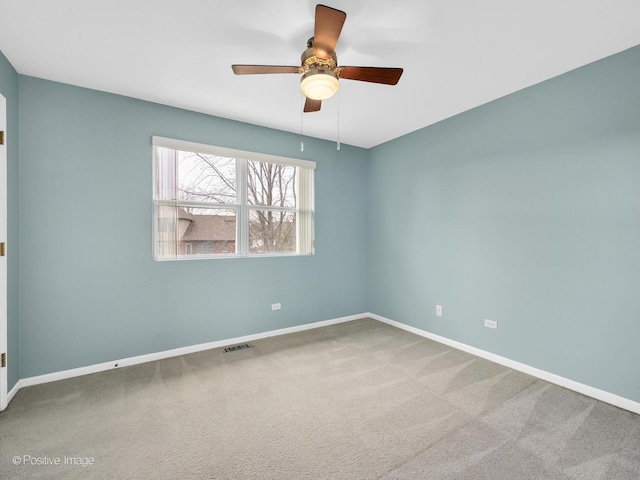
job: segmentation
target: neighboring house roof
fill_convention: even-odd
[[[190,223],[181,239],[182,242],[211,241],[236,241],[236,221],[235,217],[226,215],[194,215],[189,213],[182,209],[179,209],[179,219],[184,220],[189,220]]]
[[[178,218],[181,219],[185,219],[193,221],[196,217],[188,212],[182,208],[178,208]]]

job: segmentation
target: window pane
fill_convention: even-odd
[[[288,211],[258,210],[251,210],[249,213],[249,253],[290,252],[296,252],[296,213]]]
[[[184,201],[212,202],[226,204],[237,203],[236,198],[237,187],[236,176],[236,159],[192,152],[177,151],[178,159],[178,199]]]
[[[234,254],[236,250],[236,209],[198,208],[192,208],[178,207],[178,214],[178,256],[225,254]]]
[[[297,167],[293,166],[252,161],[248,161],[248,203],[252,205],[290,207],[296,207],[296,192],[295,188]]]

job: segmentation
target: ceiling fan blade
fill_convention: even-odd
[[[316,10],[314,36],[314,48],[313,52],[316,57],[324,59],[330,59],[333,53],[346,18],[345,12],[322,5],[317,5]]]
[[[321,107],[321,100],[317,100],[311,99],[307,97],[305,103],[303,112],[307,113],[319,111],[320,111]]]
[[[262,65],[232,65],[233,72],[237,75],[256,74],[273,74],[300,73],[300,67],[294,66],[284,66]]]
[[[397,84],[403,72],[402,68],[361,67],[361,66],[345,66],[340,68],[339,73],[339,78],[382,84],[395,85]]]

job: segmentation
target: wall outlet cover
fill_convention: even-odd
[[[484,322],[484,326],[488,328],[495,329],[499,328],[498,327],[498,322],[493,320],[485,319]]]

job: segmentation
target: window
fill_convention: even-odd
[[[313,181],[315,162],[241,151],[153,136],[154,162],[154,257],[157,261],[185,258],[211,258],[268,255],[305,255],[313,253]]]

